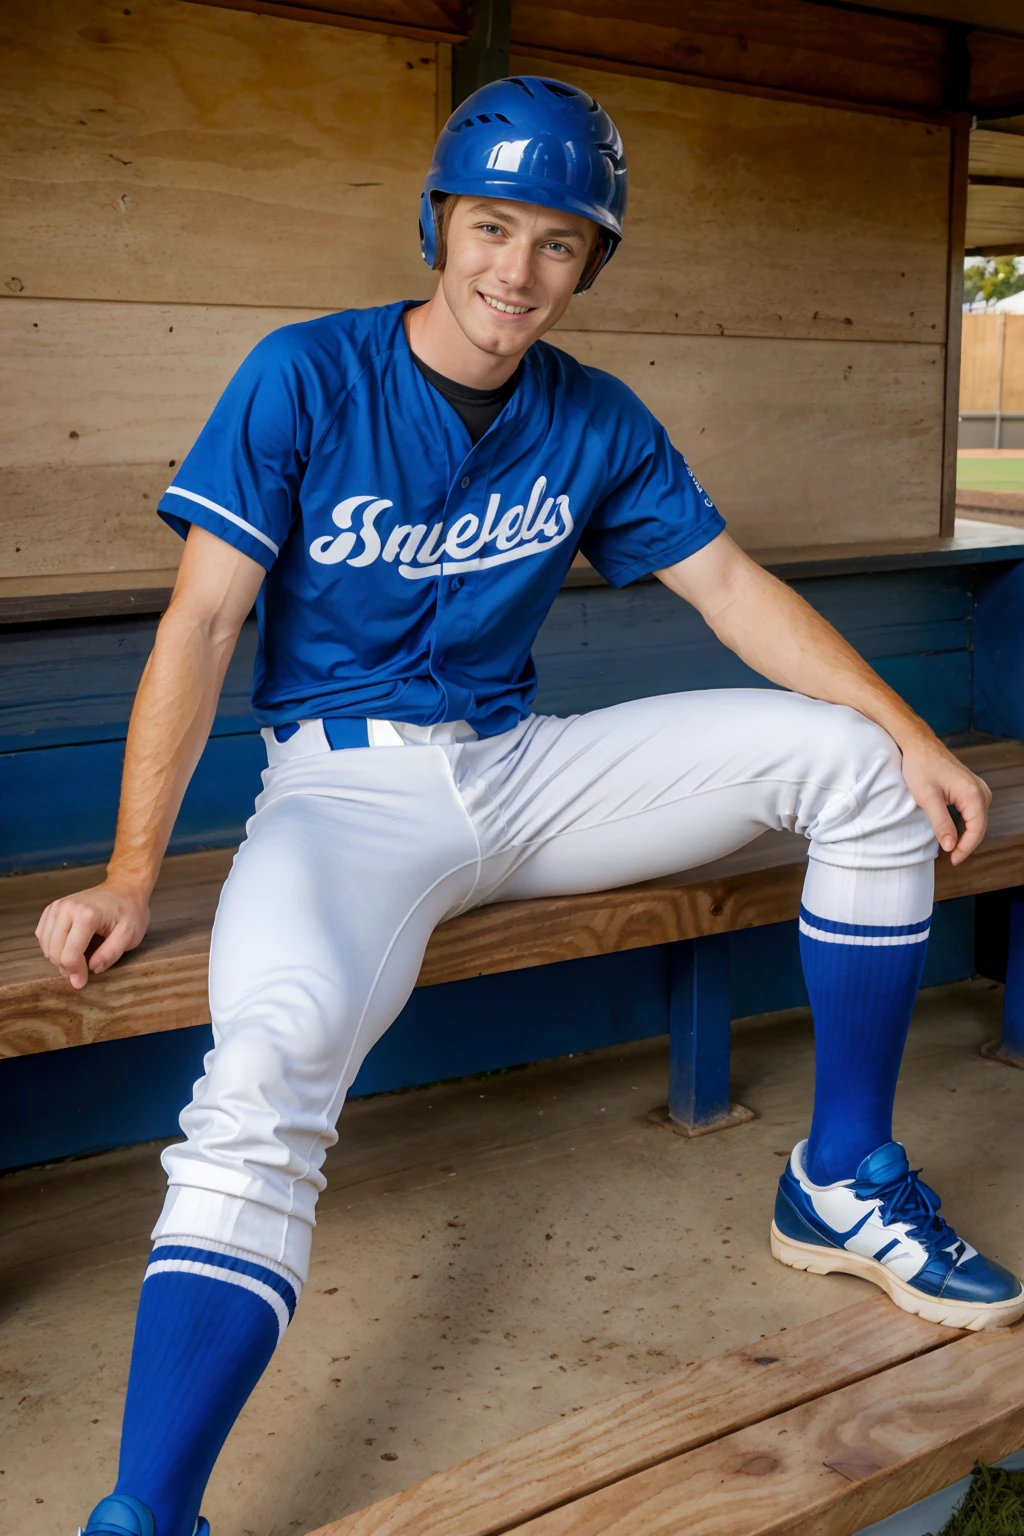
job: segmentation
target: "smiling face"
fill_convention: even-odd
[[[495,359],[518,359],[532,343],[553,327],[564,313],[594,247],[599,228],[589,219],[532,204],[464,196],[456,198],[446,220],[446,254],[441,283],[445,304],[468,343]]]

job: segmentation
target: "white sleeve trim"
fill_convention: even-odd
[[[185,489],[173,485],[167,488],[166,494],[174,494],[193,501],[222,516],[241,528],[269,548],[277,556],[280,548],[265,534],[238,515],[203,496]]]

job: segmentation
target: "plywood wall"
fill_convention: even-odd
[[[431,44],[166,0],[7,0],[0,22],[0,349],[7,360],[0,411],[0,575],[162,569],[179,551],[151,509],[237,362],[267,329],[318,312],[430,293],[416,238],[417,193],[449,91],[446,50]],[[596,94],[612,111],[627,141],[633,190],[626,243],[591,293],[575,300],[555,342],[621,375],[659,412],[747,545],[837,541],[938,531],[949,154],[947,131],[932,126],[567,67],[557,71]],[[552,66],[516,59],[514,67],[552,73]]]

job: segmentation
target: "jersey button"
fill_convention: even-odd
[[[457,576],[452,579],[450,586],[450,590],[453,592],[457,592],[461,590],[464,584],[464,578]]]
[[[464,489],[468,488],[470,484],[470,476],[464,476],[461,481],[461,487]]]

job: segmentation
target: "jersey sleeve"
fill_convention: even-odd
[[[580,542],[581,552],[613,586],[618,587],[686,558],[714,539],[726,526],[723,518],[660,423],[633,393],[620,384],[614,423],[607,424],[601,432],[609,462],[611,488],[588,521]]]
[[[159,516],[183,538],[192,524],[198,524],[270,570],[296,516],[301,481],[308,458],[312,427],[301,365],[287,328],[263,339],[240,366],[158,505]]]

